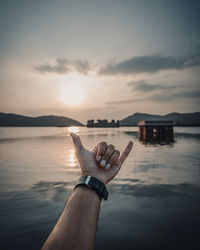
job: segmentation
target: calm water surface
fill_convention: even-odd
[[[99,142],[104,140],[116,145],[118,149],[122,150],[130,139],[134,141],[134,148],[119,174],[109,185],[110,196],[108,202],[102,202],[97,233],[96,249],[134,249],[138,250],[149,249],[199,249],[200,241],[200,156],[199,152],[200,140],[200,128],[175,128],[175,142],[168,145],[145,145],[138,141],[137,127],[126,128],[77,128],[85,147],[92,148]],[[0,231],[0,249],[40,249],[42,245],[58,218],[80,174],[68,128],[24,128],[0,128],[0,218],[1,224]]]

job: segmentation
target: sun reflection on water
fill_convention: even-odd
[[[79,132],[79,128],[75,126],[70,126],[69,128],[68,126],[68,130],[71,134],[71,132],[75,133],[78,133]]]
[[[74,149],[70,149],[69,156],[69,166],[71,167],[75,167],[76,166],[76,162],[75,151]]]

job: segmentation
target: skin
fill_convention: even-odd
[[[96,230],[99,213],[100,203],[100,199],[94,190],[84,186],[78,186],[74,191],[68,200],[63,212],[60,217],[52,232],[51,232],[42,249],[48,250],[52,249],[53,250],[90,250],[94,249],[95,244]],[[77,134],[71,133],[75,148],[76,155],[81,169],[81,175],[90,175],[95,177],[106,185],[109,181],[115,177],[119,171],[132,148],[134,142],[130,141],[122,154],[111,144],[108,145],[106,142],[101,142],[91,151],[87,150],[83,145],[80,138]]]

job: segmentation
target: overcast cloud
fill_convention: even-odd
[[[4,112],[31,115],[53,114],[64,115],[78,120],[84,123],[88,119],[102,119],[112,117],[116,119],[121,119],[134,112],[155,113],[199,111],[200,47],[200,20],[199,15],[200,1],[194,0],[127,0],[123,1],[109,0],[75,0],[51,0],[45,1],[37,0],[31,1],[20,0],[16,1],[2,1],[0,12],[0,28],[1,32],[0,47],[0,111]],[[71,107],[68,102],[70,98],[73,100],[80,99]],[[92,107],[93,111],[88,111]]]
[[[53,73],[62,74],[66,74],[73,71],[76,71],[82,74],[87,74],[89,70],[90,72],[91,67],[88,61],[75,60],[71,60],[63,58],[57,58],[55,63],[54,64],[48,63],[40,65],[34,67],[34,69],[41,73]]]
[[[176,87],[179,87],[177,86],[166,86],[158,84],[154,85],[146,83],[144,80],[139,80],[141,81],[137,81],[129,82],[127,85],[131,87],[132,87],[132,91],[149,92],[156,90],[165,90],[172,89]]]
[[[198,100],[200,100],[200,90],[196,91],[185,91],[178,93],[167,93],[164,91],[162,91],[158,94],[154,94],[147,96],[143,98],[135,98],[124,100],[119,100],[108,102],[104,103],[108,105],[119,104],[125,104],[139,102],[147,101],[151,101],[161,103],[168,102],[173,100],[176,98],[194,98]]]
[[[169,57],[158,55],[153,55],[151,56],[145,56],[133,57],[115,64],[109,64],[101,69],[100,68],[99,74],[102,75],[115,75],[120,74],[125,75],[139,73],[154,73],[158,72],[162,70],[181,70],[185,68],[188,68],[200,65],[200,55],[193,56],[181,58]]]
[[[154,55],[152,56],[147,56],[133,57],[129,59],[122,61],[116,64],[109,64],[104,67],[101,67],[97,74],[104,75],[115,75],[119,74],[126,75],[138,73],[155,73],[164,70],[181,70],[185,68],[189,68],[194,67],[200,65],[200,55],[193,56],[181,58],[169,57],[158,55]],[[66,74],[72,71],[76,71],[82,74],[86,74],[92,70],[96,70],[87,60],[81,61],[83,60],[73,60],[62,58],[57,58],[55,64],[49,63],[35,66],[34,69],[41,73],[49,73]]]

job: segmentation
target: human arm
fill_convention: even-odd
[[[72,194],[67,203],[62,214],[53,230],[49,236],[42,249],[71,250],[90,250],[94,249],[96,230],[100,205],[100,198],[95,192],[95,191],[84,186],[78,186]],[[81,169],[82,176],[87,175],[93,176],[106,185],[118,172],[132,147],[132,142],[130,142],[120,157],[119,151],[115,150],[114,145],[108,145],[104,142],[97,145],[93,151],[87,150],[83,145],[79,136],[72,133],[72,137],[75,147],[77,159],[78,159]],[[98,164],[99,156],[101,156],[101,160],[104,160],[111,165],[107,170],[104,165]]]
[[[63,250],[90,250],[94,249],[96,230],[100,205],[100,199],[93,190],[83,186],[78,186],[69,198],[64,210],[57,223],[42,249]]]

